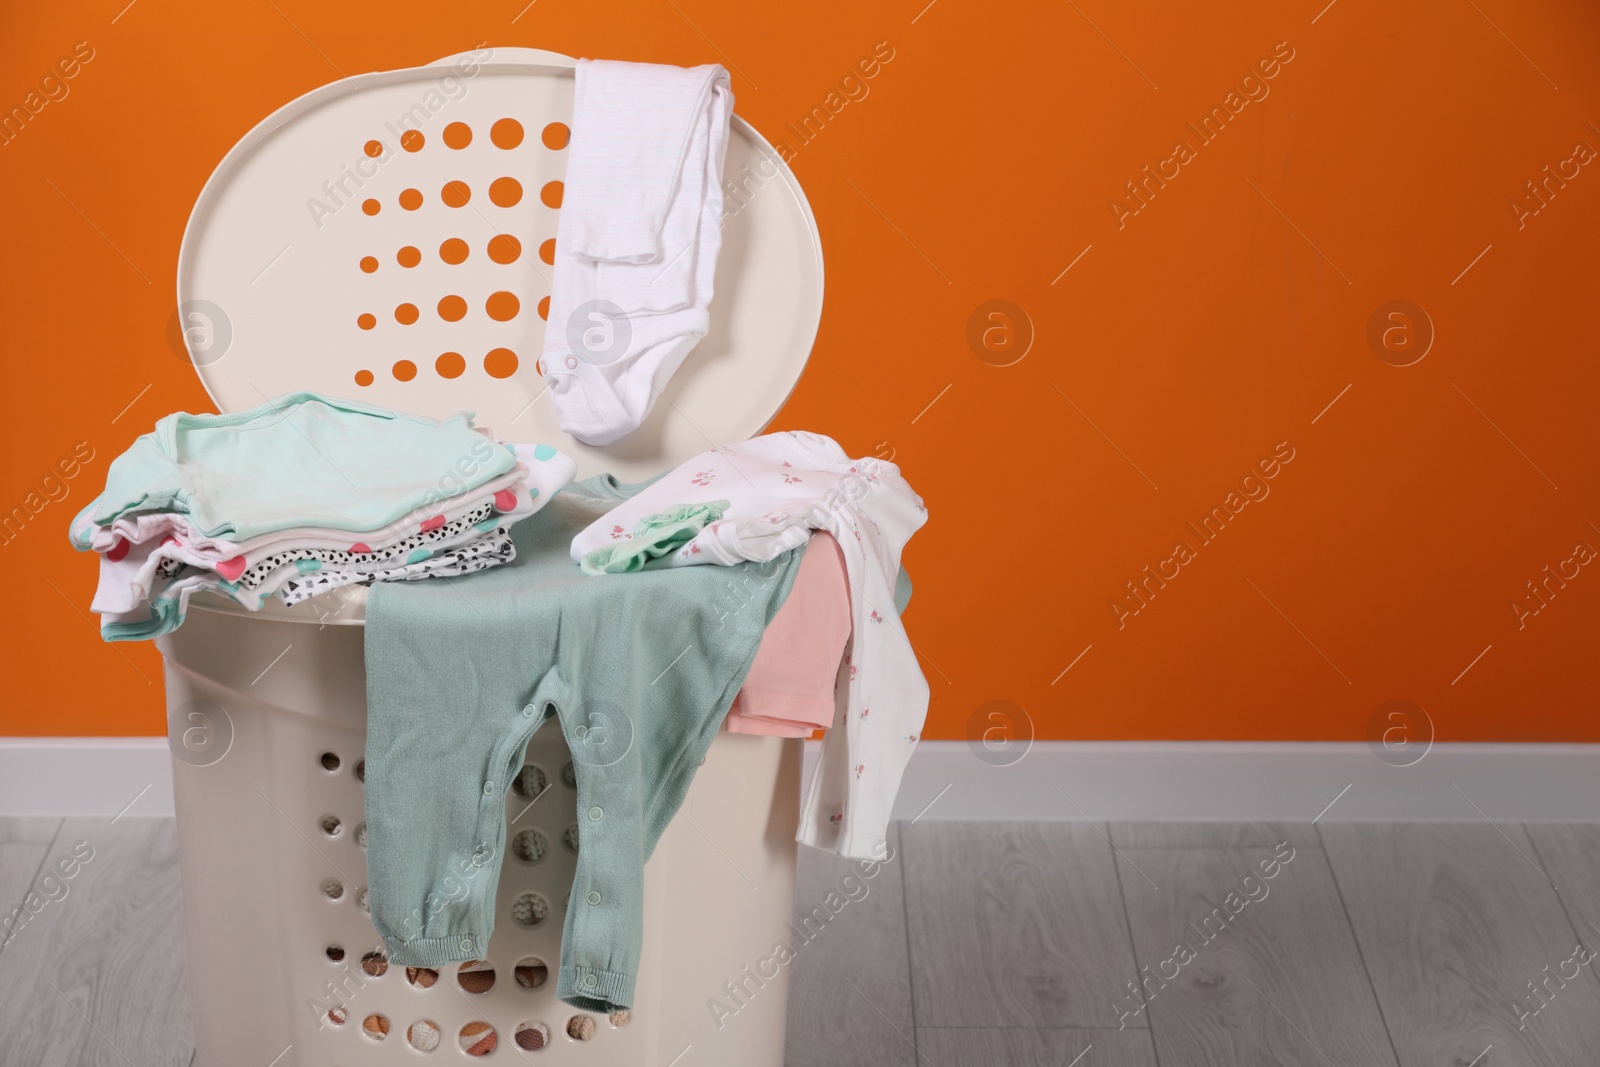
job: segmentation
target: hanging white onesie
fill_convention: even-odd
[[[766,561],[807,542],[812,530],[827,530],[843,549],[850,584],[854,630],[839,683],[841,700],[803,804],[797,841],[852,858],[881,861],[886,854],[886,830],[901,777],[922,729],[930,693],[895,607],[893,593],[904,543],[927,521],[927,511],[894,464],[870,458],[853,460],[831,438],[807,432],[784,432],[705,452],[675,469],[582,531],[571,544],[574,561],[625,536],[644,518],[684,504],[728,501],[724,515],[654,567]]]

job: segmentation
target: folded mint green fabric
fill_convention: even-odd
[[[176,413],[162,419],[109,466],[106,487],[94,506],[92,521],[104,527],[129,512],[169,511],[183,514],[207,536],[238,540],[303,526],[359,531],[377,530],[419,509],[475,488],[513,469],[517,459],[474,428],[470,412],[439,421],[358,402],[301,392],[288,394],[246,411],[219,415]]]
[[[680,505],[665,512],[647,516],[639,520],[630,537],[624,537],[587,553],[579,563],[583,571],[589,575],[630,573],[643,569],[655,561],[671,554],[690,542],[705,526],[722,518],[731,503],[726,499],[701,503]],[[619,536],[614,529],[613,536]]]
[[[642,938],[643,865],[675,812],[750,668],[765,628],[789,592],[803,548],[764,564],[648,570],[626,575],[586,576],[568,555],[573,536],[641,488],[601,476],[570,485],[512,531],[517,559],[497,568],[440,582],[379,584],[368,600],[365,633],[368,709],[365,783],[371,916],[396,965],[431,966],[486,957],[506,833],[505,790],[522,765],[528,738],[553,716],[572,750],[580,812],[580,850],[564,926],[557,994],[570,1005],[603,1013],[631,1006]]]

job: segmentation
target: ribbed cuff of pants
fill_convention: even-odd
[[[634,974],[605,971],[582,967],[562,966],[558,973],[557,995],[560,1000],[575,1007],[605,1013],[631,1007],[634,994]]]
[[[419,939],[407,942],[386,938],[390,963],[397,966],[439,967],[455,962],[484,959],[487,954],[486,935],[464,934]]]

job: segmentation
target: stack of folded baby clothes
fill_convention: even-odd
[[[108,641],[149,639],[179,627],[192,594],[209,589],[257,611],[275,594],[290,605],[345,586],[451,576],[485,569],[515,558],[509,527],[541,508],[576,473],[573,459],[548,446],[499,443],[466,413],[441,421],[310,393],[296,393],[232,415],[171,414],[140,438],[109,467],[106,491],[73,519],[71,538],[76,549],[100,552],[100,577],[92,608],[101,615],[101,635]]]

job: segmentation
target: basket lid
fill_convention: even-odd
[[[484,48],[421,67],[360,75],[322,86],[283,106],[246,134],[220,162],[196,201],[180,249],[177,292],[185,346],[208,393],[222,412],[248,409],[284,392],[312,390],[440,418],[468,409],[504,439],[554,444],[577,458],[580,476],[605,471],[631,481],[674,466],[705,448],[758,435],[784,403],[806,363],[820,318],[823,276],[818,227],[797,181],[767,140],[735,115],[725,166],[726,207],[709,334],[687,358],[641,428],[613,445],[595,449],[564,435],[538,369],[574,87],[574,58],[540,50]]]

